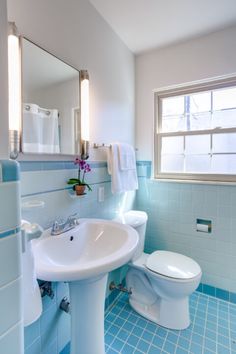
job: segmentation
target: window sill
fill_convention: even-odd
[[[186,179],[182,179],[166,178],[154,177],[150,180],[157,182],[173,183],[190,184],[196,184],[215,185],[221,185],[232,186],[236,186],[236,181],[214,181],[202,180]]]

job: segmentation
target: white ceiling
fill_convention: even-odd
[[[89,0],[101,15],[110,25],[127,46],[135,53],[139,53],[151,49],[165,46],[209,33],[236,24],[236,0]]]

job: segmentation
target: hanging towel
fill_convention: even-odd
[[[127,170],[136,170],[136,161],[134,148],[129,144],[123,143],[122,144],[118,144],[119,156],[119,162],[120,170],[124,171]]]
[[[116,143],[112,143],[110,148],[108,149],[107,156],[108,173],[111,175],[112,185],[112,193],[115,194],[134,190],[138,189],[138,183],[136,167],[136,161],[134,165],[135,160],[134,149],[130,146],[128,150],[126,144]],[[132,148],[134,156],[131,158],[130,148]],[[126,155],[125,151],[129,151]]]

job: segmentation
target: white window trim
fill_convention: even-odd
[[[234,74],[229,76],[229,75],[206,80],[198,81],[159,89],[154,91],[154,113],[155,117],[154,122],[154,178],[157,179],[190,181],[223,182],[236,182],[236,175],[224,174],[214,174],[204,173],[200,174],[180,173],[166,173],[160,172],[161,168],[161,160],[160,156],[161,146],[161,137],[166,136],[181,136],[206,134],[210,134],[236,132],[236,128],[219,128],[204,130],[162,133],[160,129],[161,121],[159,118],[161,115],[159,102],[162,98],[204,91],[227,87],[236,86],[236,74]]]

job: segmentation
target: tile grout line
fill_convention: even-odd
[[[145,326],[145,328],[143,328],[143,331],[141,336],[140,334],[140,338],[138,342],[137,343],[136,348],[139,350],[138,348],[137,348],[139,343],[141,339],[144,340],[142,337],[142,336],[144,332],[146,327],[147,327],[148,321],[145,319],[147,322]],[[145,352],[142,353],[147,354]],[[146,341],[145,340],[145,342],[146,342]],[[147,343],[148,343],[148,342],[147,341]],[[141,351],[141,350],[140,349],[140,351]]]
[[[230,345],[229,348],[231,353],[232,351],[232,345],[231,332],[231,328],[230,313],[230,307],[228,311],[228,315],[227,318],[228,316],[227,320],[229,324],[229,333],[230,341]]]
[[[202,350],[204,350],[206,337],[205,335],[206,333],[206,324],[207,322],[205,317],[205,319],[204,334],[203,333],[204,341],[204,345]],[[209,299],[207,299],[206,312],[207,314],[208,312]],[[204,352],[202,353],[204,354]]]
[[[125,323],[129,321],[128,320],[130,316],[130,314],[125,321],[121,328],[122,329]],[[129,336],[128,336],[122,348],[123,348],[128,341]],[[137,318],[134,324],[136,324],[138,320],[138,316]],[[134,346],[132,344],[128,344],[132,347]],[[125,330],[124,328],[123,330]],[[134,348],[135,350],[135,347]]]
[[[162,327],[157,325],[154,327],[148,327],[152,322],[135,313],[129,306],[122,295],[117,301],[118,307],[114,313],[111,311],[106,314],[112,313],[112,317],[107,319],[108,327],[106,332],[113,336],[110,344],[105,346],[108,353],[112,353],[125,354],[127,345],[127,353],[138,353],[146,354],[157,351],[163,354],[171,351],[173,354],[182,353],[198,353],[200,354],[209,353],[215,354],[214,343],[215,343],[217,350],[229,354],[233,349],[231,338],[231,330],[236,327],[236,309],[235,305],[213,297],[199,293],[194,293],[190,300],[190,312],[192,322],[186,337],[182,331],[175,331],[163,328],[164,332],[160,332],[160,337],[158,333]],[[158,336],[163,339],[162,345],[158,347]],[[118,339],[118,347],[113,346],[113,342]],[[132,325],[131,329],[124,327],[126,323]],[[133,336],[136,338],[133,343],[128,339]],[[114,324],[115,328],[113,328],[114,333],[109,331]],[[172,337],[167,338],[171,333],[176,334]],[[134,328],[140,328],[135,334]],[[170,348],[167,348],[167,343],[171,343]],[[156,345],[154,343],[154,338],[157,339]],[[185,339],[181,343],[181,338]],[[228,330],[229,336],[226,335]],[[196,337],[192,338],[195,333]],[[115,323],[118,318],[117,325]],[[230,323],[230,318],[233,321]]]
[[[194,328],[195,322],[196,313],[198,306],[199,299],[199,295],[197,295],[196,303],[196,307],[195,305],[194,311],[192,323],[192,327],[190,341],[190,349],[191,351],[192,340]]]
[[[113,347],[112,346],[112,345],[121,329],[120,327],[117,333],[114,337],[114,338],[110,344],[108,348],[108,349]],[[119,318],[119,314],[115,314],[115,319],[110,323],[116,326],[114,322],[117,318],[118,316]],[[123,309],[124,309],[126,305],[124,301],[124,304],[119,312],[120,313],[121,313]],[[124,323],[127,322],[127,319],[126,319]],[[120,300],[122,296],[120,296],[119,298]],[[123,323],[122,328],[124,325]],[[108,333],[109,328],[107,331]],[[112,311],[112,310],[113,309],[109,310]],[[110,328],[112,325],[109,327]]]

